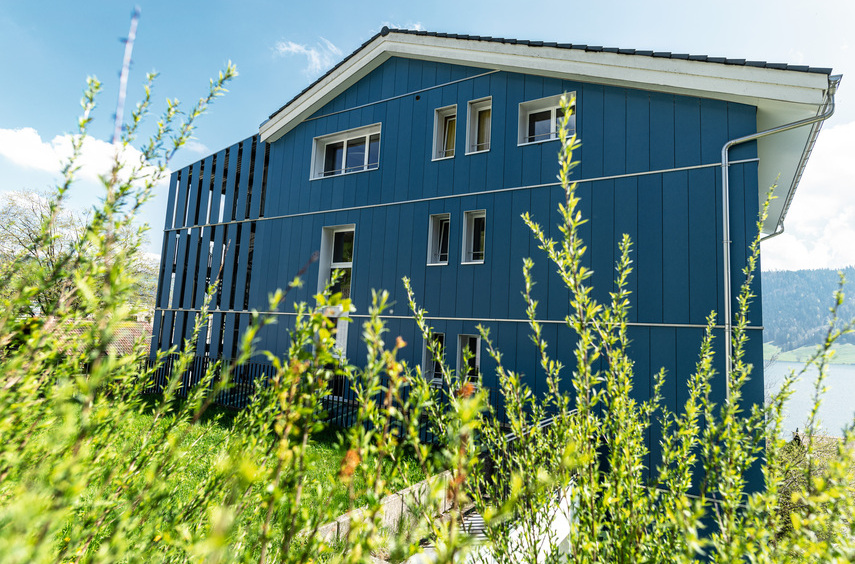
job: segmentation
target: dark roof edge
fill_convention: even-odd
[[[784,63],[770,63],[762,61],[747,61],[743,59],[733,59],[703,55],[692,55],[664,52],[591,46],[578,44],[535,41],[472,35],[432,32],[421,30],[395,29],[384,26],[383,28],[333,67],[270,115],[268,119],[272,119],[290,105],[326,78],[380,36],[385,36],[391,33],[426,36],[475,41],[482,41],[536,47],[545,47],[582,50],[590,52],[605,52],[629,55],[687,60],[711,63],[802,72],[830,75],[833,69],[824,67],[810,67],[802,65],[791,65]]]

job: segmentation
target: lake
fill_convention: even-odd
[[[818,415],[822,429],[819,433],[831,436],[842,436],[841,430],[852,422],[855,411],[855,365],[843,364],[834,364],[829,366],[825,384],[828,390],[822,397],[822,402]],[[795,383],[793,394],[785,407],[785,415],[783,423],[784,438],[789,438],[796,429],[803,431],[812,406],[815,380],[818,370],[813,366]],[[765,377],[767,393],[774,393],[778,391],[786,375],[792,370],[798,371],[802,369],[803,363],[778,361],[765,370]]]

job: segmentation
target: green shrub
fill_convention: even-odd
[[[0,558],[5,562],[64,562],[241,561],[254,562],[365,561],[372,552],[399,561],[421,550],[420,540],[433,539],[439,562],[461,561],[466,554],[479,561],[683,562],[697,559],[770,562],[852,560],[853,509],[850,485],[851,429],[821,472],[816,473],[812,415],[802,471],[792,468],[780,439],[781,413],[795,375],[769,407],[743,411],[740,393],[752,369],[743,359],[751,280],[760,246],[754,240],[736,315],[730,401],[717,407],[709,398],[713,377],[712,314],[694,374],[686,375],[690,396],[675,414],[664,409],[659,394],[664,376],[658,374],[653,397],[641,403],[631,398],[633,364],[626,353],[631,241],[622,239],[616,290],[606,305],[592,299],[575,186],[569,179],[576,139],[561,131],[560,177],[567,199],[561,207],[562,239],[553,241],[526,215],[534,237],[571,292],[569,325],[578,335],[574,366],[565,368],[551,358],[537,319],[530,259],[524,266],[526,310],[549,392],[541,399],[523,385],[521,376],[505,369],[485,330],[482,335],[496,364],[512,437],[490,412],[484,389],[443,365],[445,396],[396,355],[406,344],[400,337],[391,342],[381,319],[389,295],[377,291],[362,336],[369,349],[365,369],[356,369],[335,355],[335,323],[323,314],[330,308],[351,309],[350,301],[328,290],[311,305],[299,304],[287,356],[266,355],[271,365],[251,404],[224,426],[207,459],[188,459],[206,435],[198,430],[219,393],[228,389],[234,368],[257,353],[251,347],[259,328],[276,320],[254,314],[234,365],[213,364],[199,384],[185,391],[181,378],[207,314],[207,301],[166,385],[153,402],[142,397],[153,372],[138,370],[144,352],[120,358],[108,346],[128,311],[134,280],[126,266],[137,250],[117,247],[116,234],[127,227],[164,173],[172,153],[188,139],[196,119],[237,73],[229,64],[199,103],[182,118],[177,103],[170,102],[144,152],[145,160],[123,174],[120,158],[103,177],[104,200],[85,227],[86,254],[73,249],[36,275],[20,278],[20,256],[5,265],[0,275],[7,289],[0,327]],[[321,415],[332,378],[345,376],[352,382],[359,401],[357,423],[337,436],[342,459],[326,485],[313,477],[312,435],[326,430]],[[408,525],[393,533],[382,522],[381,499],[404,484],[445,471],[448,481],[434,481],[425,502],[414,507]],[[90,79],[73,154],[34,245],[50,245],[53,222],[72,181],[100,85]],[[46,323],[25,323],[16,318],[37,294],[62,282],[63,292],[40,309],[58,322],[86,324],[72,348]],[[658,417],[665,431],[653,484],[645,481],[645,429]],[[346,535],[332,541],[316,534],[322,525],[359,505],[364,507]],[[815,403],[819,404],[830,347],[851,325],[833,326],[812,361],[821,368]],[[470,504],[484,517],[489,556],[461,526]],[[130,144],[150,106],[151,79],[121,141]],[[745,487],[745,471],[758,460],[763,465],[768,489],[750,494]],[[422,309],[410,302],[425,341],[436,347]],[[278,308],[297,279],[270,298],[270,310]],[[440,440],[426,446],[418,437],[427,423]],[[571,380],[575,401],[559,391],[561,377]],[[344,497],[327,496],[332,487],[347,490]],[[436,519],[442,507],[448,507],[447,518]],[[784,491],[793,504],[779,503]]]

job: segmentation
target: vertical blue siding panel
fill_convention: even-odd
[[[515,217],[513,221],[520,224],[523,231],[527,231],[524,236],[530,241],[528,257],[534,259],[534,265],[531,272],[536,284],[532,290],[533,297],[540,303],[539,316],[545,315],[551,290],[549,272],[554,269],[546,254],[539,249],[532,234],[521,218]],[[551,201],[549,189],[540,188],[531,191],[530,198],[530,208],[532,218],[543,226],[548,226],[552,215]],[[512,318],[520,319],[525,317],[525,304],[523,299],[520,295],[512,296],[509,307]],[[524,285],[522,271],[522,261],[519,259],[517,270],[511,269],[510,278],[517,277]]]
[[[224,210],[223,217],[223,221],[230,221],[235,219],[233,212],[235,201],[237,188],[235,183],[238,164],[238,150],[241,143],[236,143],[229,148],[229,156],[227,172],[226,189],[223,201]]]
[[[177,200],[173,227],[181,227],[186,225],[185,219],[187,203],[187,199],[189,194],[189,174],[192,169],[190,165],[180,170],[181,176],[180,181],[177,186]]]
[[[638,322],[654,323],[662,322],[663,294],[662,209],[662,184],[661,175],[638,177],[638,180],[638,260]]]
[[[229,305],[231,301],[232,293],[231,286],[236,274],[234,265],[235,259],[237,242],[236,238],[237,230],[237,225],[233,224],[226,226],[227,230],[224,235],[226,243],[226,248],[225,261],[223,268],[222,290],[220,304],[220,309],[230,309]],[[226,318],[230,320],[233,318]]]
[[[631,173],[650,170],[651,134],[650,129],[650,93],[640,90],[628,89],[626,95],[626,103],[627,107],[626,172]]]
[[[505,186],[503,175],[503,165],[506,153],[515,144],[517,123],[518,118],[517,113],[509,113],[505,110],[508,106],[507,89],[507,74],[503,73],[490,75],[490,88],[492,96],[491,127],[491,145],[486,157],[486,164],[485,185],[487,189],[497,189]]]
[[[485,310],[491,318],[504,319],[509,317],[508,309],[509,297],[509,281],[511,262],[512,245],[511,232],[514,223],[522,223],[521,219],[513,212],[513,194],[505,192],[494,195],[493,200],[493,207],[490,211],[492,217],[490,221],[493,226],[491,237],[493,251],[490,258],[492,280],[489,309]]]
[[[627,132],[627,90],[611,87],[603,87],[603,175],[609,175],[622,174],[626,172]]]
[[[382,258],[380,263],[376,263],[375,270],[378,265],[382,273],[379,289],[388,291],[394,301],[399,278],[405,274],[401,261],[403,257],[399,253],[399,247],[411,243],[402,239],[400,230],[401,206],[386,208],[386,215],[384,225],[386,231],[380,240],[384,243],[381,248]],[[403,306],[404,302],[399,304]]]
[[[721,162],[721,148],[728,139],[727,103],[718,100],[706,99],[701,99],[700,103],[701,143],[702,163],[707,164]]]
[[[664,367],[666,371],[665,382],[662,390],[663,404],[671,413],[675,412],[677,399],[676,389],[677,385],[675,372],[676,368],[676,342],[675,329],[671,328],[653,327],[650,331],[650,361],[651,387],[653,383],[652,376]],[[650,440],[651,460],[653,464],[658,464],[661,459],[661,448],[660,443],[662,436],[662,428],[656,415],[651,422],[651,436]]]
[[[662,177],[663,261],[663,319],[664,323],[686,323],[689,318],[689,229],[688,206],[688,177],[685,171],[667,173]]]
[[[211,261],[211,277],[216,273],[213,270],[213,259],[211,251],[211,227],[202,228],[201,251],[198,258],[198,274],[196,288],[196,294],[194,298],[195,307],[202,307],[207,290],[207,286],[209,282],[207,279],[208,271],[208,262]]]
[[[701,140],[700,99],[681,96],[676,96],[674,109],[676,134],[675,153],[675,166],[680,167],[701,164]]]
[[[716,220],[717,214],[713,212],[719,205],[715,198],[715,190],[710,187],[714,185],[716,176],[714,171],[706,169],[688,171],[688,191],[689,243],[690,254],[689,259],[689,281],[690,303],[689,322],[695,324],[704,324],[709,313],[717,310],[717,288],[719,278],[716,261],[712,259],[717,255],[720,245],[716,237]]]
[[[164,229],[171,229],[174,225],[174,218],[178,186],[178,172],[173,172],[170,176],[169,186],[167,194],[167,205]]]
[[[249,218],[258,218],[260,214],[260,208],[264,170],[265,143],[258,141],[256,142],[255,161],[250,163],[253,169],[253,176],[252,197],[250,204]]]
[[[198,161],[192,165],[192,175],[188,187],[188,199],[186,219],[186,225],[190,226],[198,224],[199,210],[199,204],[202,181],[201,178],[202,172],[201,168],[203,161]]]
[[[517,74],[508,74],[507,79],[507,94],[504,112],[510,117],[508,123],[511,133],[504,135],[504,148],[505,158],[503,162],[504,166],[504,187],[522,186],[522,154],[525,147],[518,147],[518,136],[513,133],[514,129],[513,124],[517,122],[519,111],[519,104],[525,101],[525,83],[522,76]],[[496,108],[501,112],[501,108]]]
[[[623,178],[614,181],[615,189],[615,212],[614,249],[615,260],[619,259],[620,253],[618,246],[624,234],[628,234],[631,241],[630,256],[632,270],[628,276],[626,288],[630,293],[630,308],[627,319],[631,322],[638,322],[638,254],[639,250],[638,231],[638,208],[639,204],[637,182],[637,178]]]
[[[170,288],[173,282],[175,255],[177,253],[175,232],[164,232],[164,243],[165,251],[161,259],[161,281],[157,298],[156,306],[160,308],[170,308],[169,297]],[[183,264],[175,268],[183,268]]]
[[[411,285],[416,302],[419,307],[426,308],[436,315],[436,305],[438,301],[440,269],[448,267],[426,267],[428,233],[430,208],[428,203],[422,202],[409,206],[412,210],[412,234],[411,239],[412,243],[410,248],[411,256],[409,276],[411,277]],[[428,306],[428,294],[436,296],[436,302]]]
[[[655,371],[651,365],[650,327],[631,327],[627,330],[630,341],[630,345],[628,353],[634,364],[631,397],[639,403],[646,401],[653,395],[653,379],[652,375]],[[646,467],[645,478],[649,478],[651,465],[656,461],[652,461],[650,452],[648,452],[643,461]],[[644,438],[647,445],[651,445],[651,430],[649,426],[643,433]],[[655,413],[652,419],[658,418],[660,414]]]
[[[610,300],[610,293],[613,289],[614,283],[615,248],[614,233],[615,202],[614,193],[614,181],[603,181],[592,184],[592,213],[590,222],[592,235],[588,244],[588,249],[594,274],[589,282],[593,286],[592,297],[600,303],[608,304]]]
[[[604,141],[604,94],[603,87],[599,85],[587,84],[582,88],[583,94],[577,101],[578,114],[577,119],[578,135],[582,142],[582,146],[579,153],[581,174],[584,179],[603,175],[604,159],[603,151]]]
[[[198,267],[198,260],[200,241],[200,228],[191,228],[188,240],[187,262],[186,263],[188,271],[185,275],[186,277],[184,285],[184,293],[182,297],[181,306],[185,308],[194,308],[193,301],[194,297],[195,283],[197,279]]]
[[[214,158],[213,155],[204,159],[204,171],[202,178],[199,194],[198,210],[196,224],[202,225],[208,223],[209,211],[209,207],[211,203],[211,191],[213,179],[213,162]]]
[[[655,92],[650,94],[650,140],[651,150],[650,165],[652,170],[666,169],[674,167],[675,149],[674,106],[674,96]]]
[[[522,275],[522,270],[523,259],[531,256],[531,249],[536,247],[530,245],[532,237],[529,229],[519,217],[522,213],[531,209],[532,192],[527,190],[513,192],[511,207],[511,220],[509,228],[511,238],[510,247],[510,266],[507,280],[508,294],[508,318],[518,318],[523,302],[521,295],[524,290],[524,281]]]

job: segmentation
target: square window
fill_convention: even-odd
[[[464,212],[463,254],[462,263],[483,263],[485,259],[486,219],[486,210],[478,210]]]
[[[435,112],[434,137],[434,160],[453,157],[455,152],[456,126],[456,105],[438,109]]]
[[[564,114],[560,104],[562,95],[558,95],[522,103],[519,107],[519,131],[518,144],[522,145],[543,142],[558,139],[558,134]],[[568,93],[567,98],[572,102],[569,108],[570,114],[568,122],[568,133],[571,135],[575,133],[576,125],[576,114],[575,93]]]
[[[430,215],[429,234],[428,265],[443,265],[448,263],[449,253],[450,221],[450,214],[444,214]]]
[[[467,154],[479,152],[489,151],[490,147],[491,127],[491,107],[492,99],[488,97],[480,100],[469,102],[468,107],[467,134]]]
[[[468,381],[477,381],[480,373],[480,348],[481,338],[477,335],[458,335],[458,355],[457,364],[458,374],[462,380],[465,376]]]
[[[312,169],[311,178],[315,179],[375,169],[379,167],[380,123],[372,125],[336,133],[320,137],[314,138]]]
[[[439,357],[434,357],[427,342],[425,342],[423,354],[423,373],[427,381],[434,385],[441,385],[443,379],[441,359],[445,358],[445,337],[443,333],[433,333],[432,338],[434,344],[434,348],[439,350]]]

